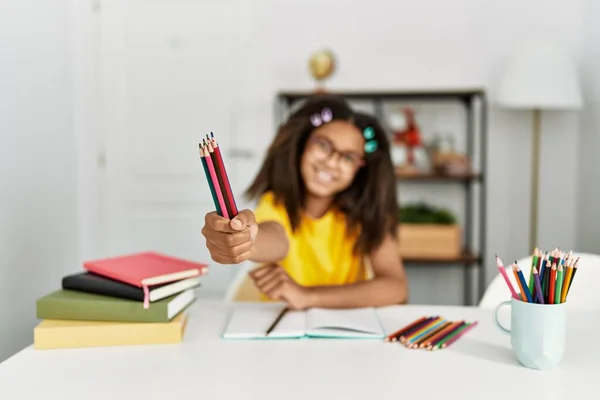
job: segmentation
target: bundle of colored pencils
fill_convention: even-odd
[[[225,167],[219,146],[212,131],[209,138],[208,134],[199,145],[201,159],[209,186],[217,212],[220,216],[230,219],[234,218],[238,213],[236,204]]]
[[[477,321],[473,322],[459,321],[449,321],[440,316],[425,317],[425,316],[391,334],[384,339],[388,342],[398,342],[408,348],[415,349],[437,350],[446,348],[456,341],[471,329],[477,325]]]
[[[511,283],[507,275],[502,261],[496,254],[496,260],[498,268],[509,288],[513,297],[528,302],[542,304],[559,304],[565,302],[578,268],[579,256],[575,259],[572,255],[572,251],[564,253],[557,248],[549,252],[544,252],[536,247],[533,252],[531,268],[528,281],[526,280],[522,271],[516,261],[512,265],[513,272],[519,291],[518,293]]]

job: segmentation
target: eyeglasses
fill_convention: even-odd
[[[339,157],[339,162],[340,168],[346,171],[351,171],[364,165],[364,161],[363,156],[354,152],[348,151],[345,152],[337,150],[329,140],[320,136],[312,136],[309,141],[310,150],[320,159],[325,160],[329,159],[333,154],[337,154]]]

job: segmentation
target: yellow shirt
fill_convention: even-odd
[[[356,236],[349,237],[346,232],[346,225],[345,216],[340,211],[330,210],[322,217],[318,219],[303,216],[296,232],[292,232],[287,213],[283,204],[276,204],[273,193],[269,192],[262,195],[255,210],[256,222],[275,221],[281,224],[287,233],[289,244],[289,250],[287,256],[279,263],[298,284],[305,286],[328,285],[339,285],[353,283],[367,278],[367,271],[363,258],[353,253]]]

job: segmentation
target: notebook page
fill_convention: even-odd
[[[339,337],[380,337],[384,335],[382,328],[374,308],[367,308],[343,309],[330,309],[314,308],[307,311],[307,329],[311,335]]]
[[[275,338],[303,337],[305,335],[306,327],[306,314],[302,311],[288,311],[271,332],[268,337]]]
[[[259,305],[239,306],[234,309],[227,324],[222,338],[233,339],[248,339],[267,338],[266,331],[276,319],[284,306],[280,306],[274,307],[270,305]],[[281,338],[286,337],[300,337],[304,335],[305,329],[305,319],[303,315],[299,316],[293,313],[282,318],[276,327],[269,336]]]

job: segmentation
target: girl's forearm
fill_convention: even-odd
[[[276,263],[283,259],[288,254],[289,244],[284,228],[279,223],[272,221],[268,221],[259,224],[259,228],[253,244],[250,260],[259,263]]]
[[[333,286],[316,286],[307,288],[311,307],[332,308],[347,308],[370,307],[377,307],[398,304],[405,304],[408,300],[408,287],[405,280],[394,277],[379,277],[372,280],[345,285]]]

